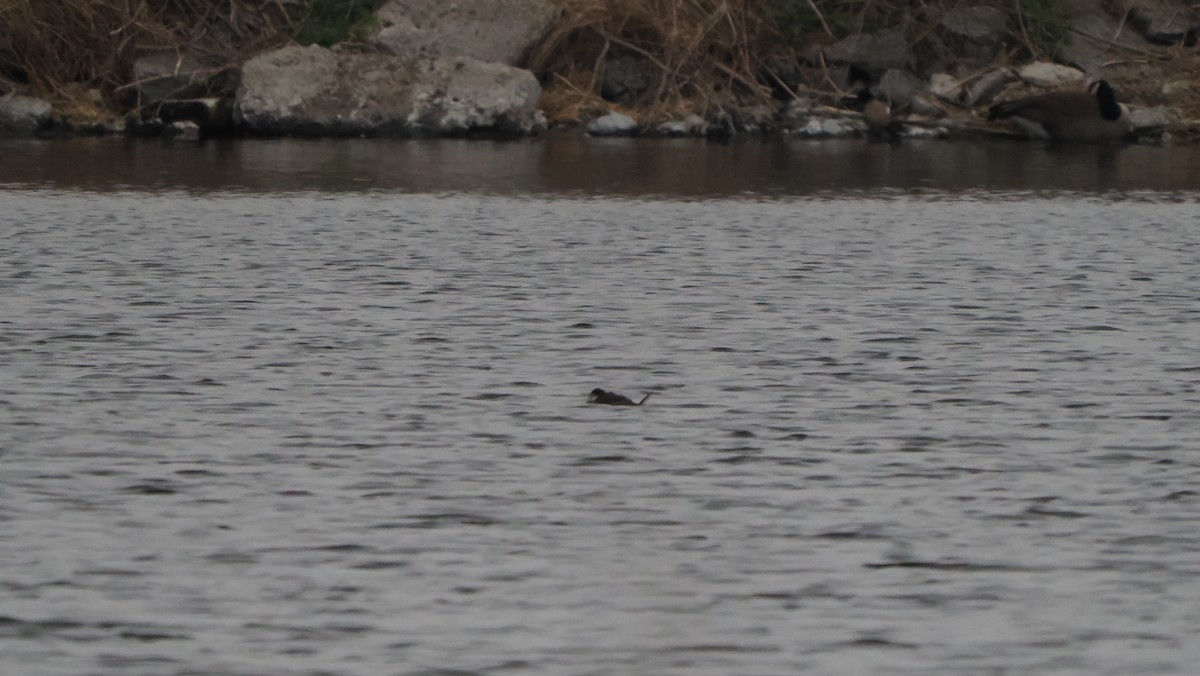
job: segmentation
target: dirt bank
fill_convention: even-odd
[[[719,0],[562,0],[563,14],[555,29],[531,54],[530,66],[544,81],[543,108],[551,121],[570,122],[618,107],[645,125],[694,113],[715,120],[725,110],[803,99],[838,106],[849,86],[846,74],[847,61],[867,61],[876,76],[908,81],[903,103],[928,90],[931,78],[941,73],[969,85],[990,71],[1039,60],[1075,65],[1087,76],[1113,81],[1122,100],[1145,107],[1160,107],[1176,138],[1200,138],[1200,51],[1195,47],[1200,13],[1172,0],[1039,0],[962,2],[838,2],[827,0],[746,0],[732,3]],[[931,95],[935,108],[919,112],[972,124],[989,98],[961,101]]]
[[[889,0],[552,0],[561,10],[550,29],[530,43],[521,64],[535,73],[543,89],[539,104],[552,126],[577,124],[615,111],[628,114],[644,130],[665,122],[702,119],[706,129],[732,132],[771,127],[763,122],[799,105],[822,110],[839,108],[848,89],[847,65],[862,64],[915,121],[943,120],[962,128],[982,123],[978,113],[993,97],[1011,95],[1025,83],[1017,78],[988,75],[1036,60],[1074,65],[1086,76],[1111,80],[1123,101],[1158,110],[1176,140],[1200,138],[1200,51],[1196,46],[1200,14],[1178,0],[986,0],[980,2]],[[211,71],[210,95],[232,96],[242,64],[252,56],[294,40],[358,50],[380,24],[371,13],[387,4],[382,0],[34,0],[13,0],[0,9],[0,96],[15,91],[51,101],[56,122],[67,126],[145,114],[147,76],[139,64],[187,61],[192,70]],[[979,83],[990,78],[999,85],[981,95]]]

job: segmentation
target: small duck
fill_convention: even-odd
[[[1031,137],[1059,142],[1113,142],[1133,139],[1134,133],[1128,109],[1117,101],[1113,87],[1106,80],[1097,80],[1089,85],[1087,91],[1067,91],[1053,92],[999,103],[989,108],[988,121],[1010,119]]]
[[[858,91],[853,100],[855,108],[859,109],[866,124],[868,139],[875,141],[899,141],[901,123],[893,117],[891,104],[887,99],[876,94],[872,89],[870,74],[862,67],[853,63],[849,69],[849,82],[852,87],[857,87]]]
[[[611,405],[640,406],[654,393],[647,393],[640,402],[635,402],[626,396],[613,392],[606,391],[600,388],[596,388],[591,391],[586,403],[593,403]]]

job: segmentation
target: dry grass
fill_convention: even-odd
[[[100,91],[108,105],[115,105],[121,88],[129,83],[135,58],[149,51],[164,49],[202,51],[217,60],[235,61],[239,52],[252,45],[272,40],[282,29],[280,18],[287,17],[279,0],[0,0],[0,72],[28,82],[32,92],[83,111],[94,110],[94,91]]]
[[[901,15],[914,41],[928,33],[953,2],[907,2],[903,0],[815,0],[807,6],[795,0],[786,5],[810,16],[791,15],[793,32],[777,24],[780,0],[557,0],[564,12],[556,27],[533,54],[528,65],[546,85],[541,105],[552,123],[585,119],[615,108],[601,96],[605,68],[615,57],[629,55],[650,66],[656,80],[634,105],[641,123],[651,123],[696,112],[710,118],[714,107],[762,102],[769,98],[771,88],[780,84],[763,60],[780,55],[794,59],[796,74],[814,90],[805,93],[819,97],[833,86],[820,59],[807,64],[794,57],[815,34],[802,32],[815,28],[828,43],[843,34],[893,25]],[[1195,49],[1147,47],[1141,50],[1117,49],[1113,59],[1127,59],[1131,66],[1110,68],[1110,78],[1119,85],[1123,99],[1145,105],[1170,105],[1183,120],[1200,119],[1200,54]],[[1026,0],[996,4],[1012,16],[1010,42],[1019,58],[1054,56],[1067,34],[1067,18],[1061,0]],[[1197,86],[1165,97],[1160,89],[1167,80],[1191,80]],[[1177,136],[1200,137],[1196,125],[1179,124]]]
[[[807,64],[794,56],[809,44],[833,41],[838,34],[874,29],[903,15],[915,40],[930,29],[940,12],[953,2],[909,0],[713,0],[556,0],[563,9],[559,23],[534,51],[527,65],[542,78],[545,88],[541,105],[551,123],[581,120],[619,107],[601,97],[605,66],[616,56],[630,56],[646,67],[650,86],[625,111],[646,124],[696,113],[711,119],[726,106],[766,102],[783,80],[774,77],[765,60],[780,56],[791,58],[802,86],[807,81],[817,96],[833,87],[819,58]],[[286,40],[297,28],[288,19],[305,6],[301,0],[0,0],[0,74],[29,84],[33,94],[48,98],[73,118],[84,122],[130,105],[134,61],[140,56],[160,49],[203,56],[214,69],[238,64],[245,56]],[[1130,65],[1117,67],[1115,77],[1124,99],[1151,105],[1169,104],[1185,119],[1200,118],[1200,86],[1165,97],[1160,88],[1165,79],[1200,81],[1200,55],[1192,48],[1117,51]],[[1028,23],[1015,22],[1025,30],[1012,36],[1014,43],[1038,54]],[[1023,7],[1049,6],[1060,0],[1023,0]],[[779,7],[791,8],[783,25]]]
[[[828,74],[820,64],[807,64],[796,54],[820,51],[811,45],[829,44],[848,34],[879,29],[907,15],[909,22],[928,21],[932,11],[925,3],[902,0],[644,0],[556,0],[564,11],[555,29],[540,45],[527,64],[547,85],[542,105],[551,121],[578,119],[578,113],[610,109],[601,97],[606,62],[615,57],[630,55],[649,65],[655,75],[655,83],[635,104],[644,123],[695,113],[710,117],[714,108],[769,102],[773,90],[786,89],[783,79],[776,76],[769,64],[790,61],[790,70],[818,91],[828,85]]]
[[[655,82],[638,103],[644,119],[656,119],[683,112],[705,112],[708,108],[739,99],[767,98],[770,90],[756,79],[756,45],[763,29],[759,11],[760,0],[562,0],[563,16],[552,33],[533,54],[528,66],[536,73],[551,74],[543,104],[550,119],[570,118],[578,112],[611,108],[599,96],[605,60],[609,55],[632,54],[652,65]]]

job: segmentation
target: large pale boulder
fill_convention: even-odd
[[[372,127],[370,121],[357,119],[355,115],[365,102],[342,99],[344,83],[338,56],[332,51],[314,45],[308,47],[290,46],[257,55],[243,64],[242,81],[235,100],[234,121],[251,131],[267,133],[319,134],[323,128],[333,132],[351,133],[355,131],[366,132]],[[375,111],[388,117],[406,116],[410,105],[406,96],[381,98],[371,102]]]
[[[48,127],[51,122],[52,107],[50,103],[40,99],[19,95],[12,94],[5,96],[0,96],[0,136],[30,136]]]
[[[1086,81],[1088,75],[1082,71],[1072,67],[1049,62],[1033,62],[1022,66],[1017,69],[1017,76],[1023,81],[1039,87],[1055,88]]]
[[[493,131],[508,135],[528,134],[544,124],[544,120],[537,108],[541,88],[535,76],[528,71],[496,63],[488,63],[465,57],[421,62],[413,88],[413,106],[408,119],[409,128],[415,132],[434,135],[459,135],[476,131]]]
[[[536,106],[541,86],[529,71],[464,57],[420,60],[381,53],[339,52],[315,46],[303,47],[293,45],[254,57],[245,63],[234,109],[235,122],[251,133],[300,135],[435,136],[462,135],[481,131],[516,136],[534,131],[541,121]]]
[[[489,62],[519,65],[526,52],[549,31],[561,10],[552,0],[409,0],[391,0],[375,13],[382,27],[371,40],[371,45],[399,56],[432,58],[463,56]]]

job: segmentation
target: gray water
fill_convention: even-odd
[[[1200,232],[1190,178],[1152,168],[1200,166],[1196,151],[1134,147],[1115,156],[1000,145],[443,144],[294,143],[175,146],[99,143],[0,146],[0,666],[0,673],[18,675],[897,674],[1195,674],[1200,651],[1200,354]],[[586,405],[593,386],[651,398],[640,408]]]

